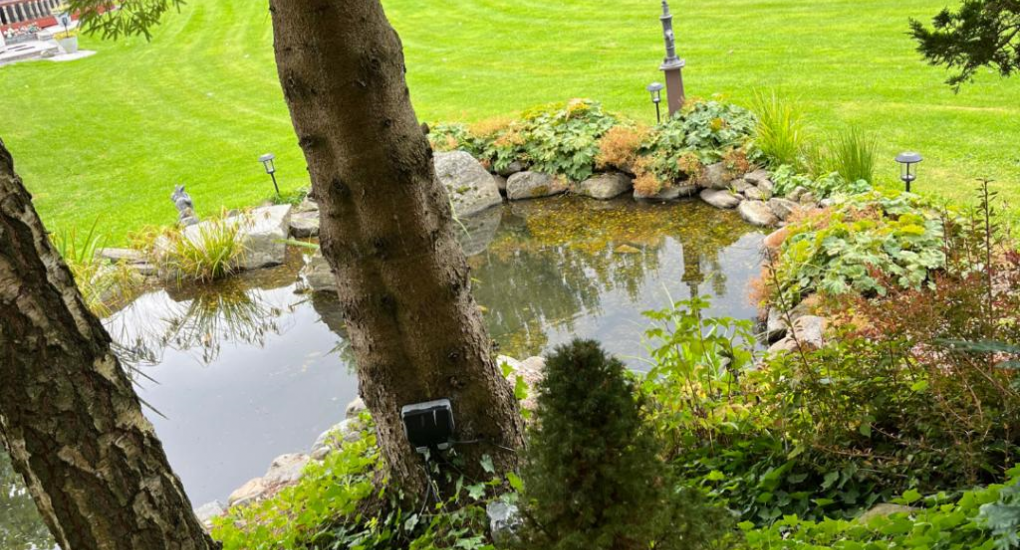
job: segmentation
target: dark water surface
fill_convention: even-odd
[[[139,394],[151,408],[146,411],[195,506],[225,497],[248,479],[263,475],[271,460],[282,453],[306,451],[318,435],[344,418],[344,406],[357,395],[357,383],[335,297],[297,293],[297,272],[304,259],[297,250],[287,265],[237,278],[209,288],[151,292],[105,320],[126,361],[135,366]],[[696,294],[712,296],[712,313],[749,319],[756,313],[748,298],[748,283],[757,274],[762,233],[744,224],[734,213],[719,211],[696,201],[665,205],[638,204],[629,199],[605,202],[565,197],[507,205],[465,222],[464,247],[473,270],[474,292],[502,354],[523,358],[540,353],[576,337],[594,338],[639,370],[645,354],[641,336],[647,325],[641,313]],[[0,452],[0,550],[16,550],[48,546],[48,535],[5,457]]]

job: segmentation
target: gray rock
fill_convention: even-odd
[[[789,336],[787,336],[769,347],[768,354],[772,355],[776,355],[788,353],[796,351],[798,348],[797,342]]]
[[[317,202],[313,200],[310,196],[306,196],[299,205],[295,207],[294,212],[296,213],[317,212],[319,211],[319,207]]]
[[[516,161],[511,162],[507,167],[501,170],[497,170],[497,174],[502,177],[507,178],[512,175],[520,172],[524,171],[524,165],[520,161],[514,160]]]
[[[464,150],[436,154],[434,160],[437,177],[444,186],[453,205],[454,214],[459,217],[466,217],[500,204],[502,199],[495,179],[477,160]]]
[[[507,379],[512,386],[516,384],[516,375],[520,375],[526,385],[529,389],[527,397],[520,405],[527,410],[535,410],[537,406],[537,393],[533,390],[541,381],[545,375],[545,358],[538,356],[531,357],[523,361],[519,361],[513,358],[506,356],[498,356],[497,363],[501,368],[505,365],[511,369]]]
[[[785,221],[792,215],[800,210],[801,208],[797,203],[784,198],[775,197],[768,200],[768,206],[779,219]]]
[[[337,292],[336,285],[336,280],[328,263],[319,251],[310,257],[306,258],[306,265],[300,270],[300,275],[309,289],[315,292]]]
[[[287,247],[284,241],[288,236],[291,205],[279,205],[254,209],[247,215],[243,214],[230,220],[236,219],[241,225],[239,236],[244,247],[245,251],[240,263],[243,269],[255,269],[282,264],[285,260]]]
[[[220,501],[216,500],[201,506],[194,511],[196,517],[203,526],[207,529],[211,528],[213,520],[226,514],[227,511],[225,506]]]
[[[763,179],[757,182],[757,186],[759,189],[770,196],[774,195],[775,191],[775,186],[773,182],[769,179]]]
[[[756,187],[749,187],[744,193],[745,197],[751,200],[762,201],[768,200],[770,197],[768,194]]]
[[[495,237],[500,225],[504,209],[498,208],[491,208],[468,217],[460,218],[454,224],[454,230],[457,238],[466,256],[470,257],[484,252]]]
[[[802,194],[799,198],[799,203],[803,206],[814,207],[817,201],[814,194],[810,192],[807,192]]]
[[[273,460],[266,474],[262,479],[267,486],[277,489],[283,486],[291,485],[297,483],[300,479],[303,473],[304,468],[310,460],[309,456],[305,454],[286,454],[280,456]]]
[[[579,195],[585,196],[597,199],[606,200],[614,198],[628,191],[632,188],[632,179],[627,175],[620,173],[607,173],[594,176],[578,184],[574,188],[574,192]]]
[[[702,173],[699,182],[702,187],[712,189],[723,190],[728,189],[730,180],[728,176],[728,172],[723,161],[706,166]]]
[[[824,318],[812,315],[805,315],[796,319],[793,324],[793,332],[795,337],[803,344],[808,345],[816,349],[821,348],[824,344],[824,334],[826,326],[826,321]]]
[[[736,207],[742,202],[740,196],[734,194],[727,190],[703,189],[700,194],[700,198],[705,202],[712,206],[722,209],[731,209]]]
[[[747,200],[740,203],[737,209],[742,218],[749,223],[761,227],[767,227],[776,225],[779,220],[772,212],[765,202],[756,200]]]
[[[798,203],[802,195],[808,192],[808,190],[802,186],[799,186],[787,194],[786,198],[790,200]]]
[[[345,412],[345,419],[357,419],[361,413],[367,411],[366,405],[361,397],[358,397],[347,405]]]
[[[665,202],[674,201],[684,197],[688,197],[694,195],[699,189],[698,185],[688,183],[666,187],[654,194],[650,195],[644,194],[635,189],[633,195],[634,199],[639,201],[660,202]]]
[[[758,186],[761,182],[769,179],[769,173],[764,169],[758,169],[744,175],[744,179],[748,182],[753,185]]]
[[[228,498],[228,507],[231,508],[254,502],[263,498],[267,491],[268,487],[262,478],[254,478],[235,490]]]
[[[786,321],[786,316],[776,308],[771,308],[768,313],[766,324],[765,332],[763,336],[768,343],[774,343],[785,337],[788,331],[788,325]]]
[[[123,248],[103,248],[95,250],[95,257],[101,259],[110,261],[116,263],[120,263],[135,264],[148,262],[145,255],[142,251],[133,249]]]
[[[142,262],[144,263],[136,263],[126,264],[128,268],[132,270],[142,277],[157,276],[159,271],[158,267],[150,263]]]
[[[362,425],[357,417],[346,419],[321,434],[312,446],[310,454],[312,460],[322,460],[329,452],[342,448],[343,444],[359,440],[361,436]]]
[[[730,181],[729,188],[735,193],[740,194],[744,194],[747,190],[756,188],[753,184],[749,183],[743,179],[738,179]]]
[[[486,508],[486,513],[490,523],[490,531],[493,541],[497,547],[505,547],[513,543],[516,539],[516,531],[522,523],[518,506],[498,500],[489,503]]]
[[[556,195],[565,192],[568,186],[565,180],[554,176],[537,172],[525,172],[515,173],[507,179],[507,199],[512,200],[520,200],[538,198]]]
[[[316,237],[319,235],[320,219],[318,211],[307,211],[305,212],[294,213],[291,217],[289,226],[291,236],[295,238],[305,238]]]

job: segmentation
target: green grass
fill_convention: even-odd
[[[269,198],[272,186],[256,159],[262,152],[275,151],[283,190],[294,190],[308,179],[276,78],[267,3],[259,0],[192,0],[182,13],[168,15],[152,40],[130,39],[112,43],[83,36],[82,48],[99,50],[97,56],[67,64],[41,62],[0,68],[0,135],[12,150],[18,167],[50,229],[90,225],[97,217],[111,242],[122,242],[127,232],[148,224],[171,224],[177,215],[168,197],[175,183],[186,183],[202,216]],[[690,96],[716,95],[749,106],[757,89],[774,89],[800,103],[815,134],[826,135],[853,124],[876,138],[879,178],[894,179],[897,169],[891,159],[900,150],[917,149],[926,156],[916,188],[957,199],[971,196],[973,178],[989,175],[1007,198],[1020,198],[1020,149],[1020,77],[1007,81],[986,73],[956,96],[943,82],[945,71],[924,65],[906,34],[908,17],[931,18],[947,0],[673,0],[680,49],[689,66],[684,74]],[[657,70],[662,54],[657,2],[650,0],[561,0],[553,3],[530,0],[386,0],[387,11],[404,40],[412,98],[424,120],[475,120],[517,112],[537,104],[577,97],[600,99],[608,109],[652,121],[653,111],[643,86],[661,77]]]

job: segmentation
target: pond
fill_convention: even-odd
[[[196,506],[215,499],[225,501],[230,492],[252,478],[262,475],[274,457],[289,452],[305,452],[319,434],[343,419],[345,405],[357,396],[357,382],[335,296],[301,294],[296,275],[304,260],[296,248],[286,265],[241,276],[210,287],[161,290],[145,294],[104,321],[133,376],[170,461]],[[696,200],[655,206],[624,199],[604,202],[568,197],[509,204],[464,222],[463,244],[473,271],[474,292],[501,353],[523,359],[578,337],[594,338],[637,370],[643,367],[642,335],[648,324],[641,313],[696,294],[712,296],[712,313],[746,319],[756,316],[747,285],[759,273],[761,232],[743,223],[735,213],[717,210]],[[0,455],[0,550],[16,550],[47,546],[48,536],[5,456]]]

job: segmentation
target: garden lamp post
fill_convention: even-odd
[[[917,170],[916,165],[923,161],[923,157],[919,154],[915,152],[905,152],[897,156],[895,160],[901,165],[901,174],[900,178],[905,184],[907,192],[911,192],[911,183],[916,180],[917,174]]]
[[[651,100],[655,106],[656,112],[657,123],[661,123],[661,117],[660,104],[662,100],[661,96],[661,92],[664,88],[663,84],[657,82],[653,82],[647,86],[647,90],[651,95]]]
[[[669,113],[671,117],[684,106],[685,96],[682,74],[682,70],[685,65],[685,60],[678,58],[676,53],[675,36],[673,29],[672,17],[667,0],[662,1],[663,14],[660,18],[662,24],[666,49],[666,56],[660,68],[665,74]]]
[[[279,198],[280,193],[275,174],[275,162],[274,164],[275,155],[270,152],[259,157],[259,161],[263,164],[267,174],[271,176],[276,193]]]

